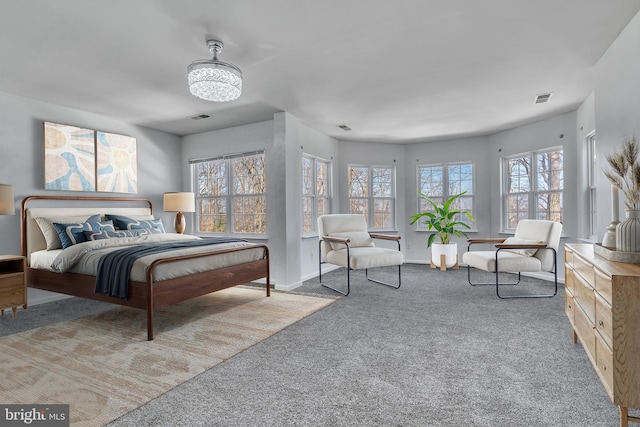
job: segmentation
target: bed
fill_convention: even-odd
[[[139,222],[153,221],[153,208],[150,200],[138,198],[36,195],[25,198],[21,206],[21,241],[22,253],[27,259],[27,283],[29,287],[146,310],[147,314],[147,340],[154,340],[153,317],[154,310],[216,291],[265,278],[266,297],[270,296],[269,253],[266,245],[243,242],[229,242],[199,246],[195,248],[182,248],[140,258],[133,265],[125,294],[120,297],[95,292],[96,278],[91,262],[79,262],[73,265],[54,269],[52,265],[59,267],[66,262],[62,254],[75,251],[74,258],[83,259],[76,253],[80,252],[88,258],[91,253],[95,263],[100,250],[110,252],[115,240],[126,241],[126,246],[170,240],[198,240],[196,236],[184,236],[171,233],[153,236],[130,236],[125,238],[79,242],[64,249],[53,246],[50,233],[41,225],[43,218],[50,223],[57,219],[91,217],[99,216],[104,222],[105,216],[131,218]]]

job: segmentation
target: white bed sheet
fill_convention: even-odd
[[[62,251],[62,249],[58,249],[54,250],[42,250],[34,252],[30,255],[29,267],[36,269],[48,270],[53,271],[51,265],[55,259]]]

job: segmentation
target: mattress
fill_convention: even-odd
[[[146,282],[146,276],[148,268],[153,261],[163,258],[200,253],[215,250],[234,248],[248,248],[244,250],[200,257],[168,263],[158,265],[154,270],[153,281],[161,281],[259,260],[264,259],[266,255],[264,247],[242,241],[174,250],[167,252],[142,257],[135,261],[131,270],[131,281]],[[35,252],[31,255],[31,267],[64,273],[65,272],[95,276],[97,271],[100,258],[106,253],[134,244],[143,244],[160,239],[164,242],[169,238],[168,234],[132,238],[112,239],[81,243],[62,250],[41,251]],[[188,237],[180,235],[182,239],[197,238],[193,236]]]

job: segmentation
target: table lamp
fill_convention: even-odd
[[[190,192],[169,192],[164,193],[163,210],[167,212],[177,212],[174,224],[176,233],[182,234],[185,230],[186,226],[186,221],[183,212],[195,212],[195,200],[194,193]]]
[[[15,210],[13,189],[11,185],[5,184],[0,184],[0,215],[15,215]]]

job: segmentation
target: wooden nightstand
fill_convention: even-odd
[[[26,272],[26,261],[24,256],[8,255],[0,255],[0,313],[4,316],[4,310],[8,308],[12,309],[13,318],[16,318],[17,311],[17,307],[21,305],[25,310],[27,307]]]

